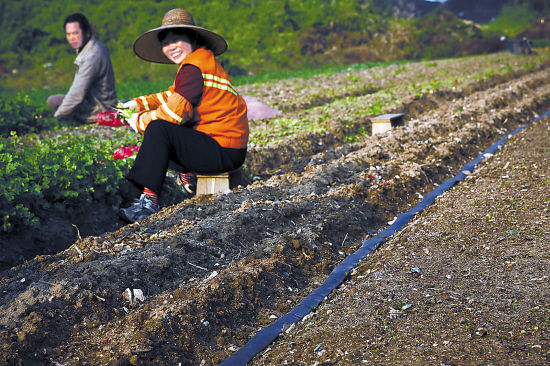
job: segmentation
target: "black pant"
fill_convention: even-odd
[[[154,120],[147,126],[142,144],[127,178],[141,189],[146,187],[159,195],[169,166],[180,172],[194,172],[202,174],[216,174],[236,169],[243,164],[246,156],[246,149],[222,148],[212,137],[188,127],[178,125],[162,120]]]

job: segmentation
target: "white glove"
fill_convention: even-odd
[[[138,105],[136,101],[135,100],[131,100],[127,102],[121,104],[121,108],[124,109],[138,109]]]
[[[137,133],[139,133],[137,126],[138,118],[138,113],[133,113],[127,121],[131,128]]]

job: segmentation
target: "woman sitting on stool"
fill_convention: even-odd
[[[236,91],[229,76],[214,57],[226,51],[228,45],[220,35],[196,25],[190,13],[183,9],[172,9],[165,14],[161,26],[143,34],[134,42],[134,52],[141,58],[149,62],[178,64],[179,68],[172,86],[165,92],[135,98],[123,104],[123,108],[134,108],[139,111],[129,118],[128,122],[135,131],[144,135],[142,144],[127,178],[144,191],[130,207],[120,209],[120,216],[127,221],[134,222],[158,211],[158,200],[169,165],[179,170],[178,181],[182,185],[192,182],[194,173],[215,174],[233,170],[242,165],[246,156],[249,133],[246,102]]]

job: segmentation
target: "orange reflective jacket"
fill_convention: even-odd
[[[179,67],[178,72],[183,65],[190,64],[198,67],[201,71],[204,82],[204,89],[201,101],[195,109],[184,97],[176,92],[174,84],[165,92],[134,98],[138,105],[140,112],[137,125],[140,133],[144,133],[147,126],[152,120],[161,119],[172,123],[181,124],[189,121],[194,124],[193,128],[214,138],[224,148],[246,148],[249,134],[246,103],[233,87],[230,77],[216,60],[212,52],[200,47],[187,57]]]

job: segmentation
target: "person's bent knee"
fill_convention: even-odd
[[[62,103],[64,99],[65,95],[63,94],[58,94],[56,95],[52,95],[48,97],[47,101],[47,105],[54,110],[54,111],[58,109],[58,108]]]
[[[168,128],[173,124],[164,120],[154,120],[149,123],[146,128],[144,135],[145,137],[150,136],[156,139],[158,138],[167,139],[169,134]]]
[[[152,133],[160,131],[165,131],[166,127],[170,125],[170,122],[168,122],[164,120],[157,119],[152,121],[148,124],[146,128],[145,133]]]

